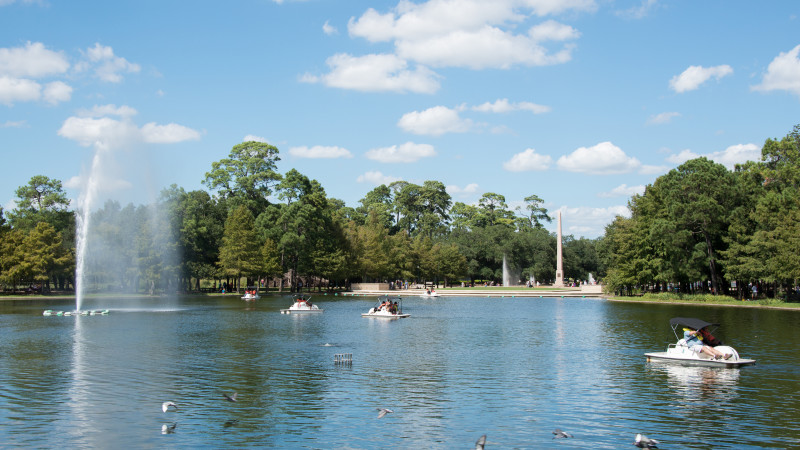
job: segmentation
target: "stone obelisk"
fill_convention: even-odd
[[[558,212],[557,231],[557,250],[556,273],[556,278],[553,287],[564,287],[563,271],[562,254],[562,232],[561,211]]]

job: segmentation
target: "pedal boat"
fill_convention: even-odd
[[[700,319],[677,317],[670,319],[670,325],[678,341],[673,344],[668,344],[666,351],[645,353],[647,362],[663,362],[712,367],[731,368],[755,364],[756,361],[752,359],[742,358],[734,348],[726,345],[717,345],[712,347],[722,353],[733,355],[728,359],[717,359],[702,352],[697,352],[690,350],[685,341],[677,332],[678,327],[686,326],[699,331],[705,329],[710,334],[720,325],[706,322]]]
[[[292,296],[293,304],[289,308],[280,310],[282,314],[293,314],[322,313],[324,309],[320,309],[317,305],[311,303],[311,296],[307,294],[296,294]]]

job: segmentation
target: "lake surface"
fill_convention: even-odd
[[[265,297],[250,305],[232,296],[225,298],[138,299],[88,299],[84,309],[110,308],[109,316],[43,317],[43,309],[74,310],[74,303],[0,301],[0,447],[135,448],[260,447],[293,448],[472,448],[480,435],[487,434],[486,448],[630,448],[637,431],[661,441],[660,448],[783,448],[800,446],[800,312],[722,307],[619,303],[586,298],[404,298],[403,307],[411,318],[387,321],[359,316],[375,304],[376,297],[313,297],[325,313],[312,315],[282,315],[278,311],[291,303],[288,297]],[[662,350],[675,339],[667,321],[678,315],[723,323],[716,335],[758,364],[738,369],[704,368],[645,362],[644,352]],[[336,366],[334,354],[352,353],[352,366]],[[552,440],[555,427],[570,432],[575,438]],[[175,401],[178,411],[161,412],[163,401]],[[177,423],[173,434],[162,434],[162,425]],[[238,393],[238,402],[227,402],[221,393]],[[378,408],[391,408],[394,412],[378,420]]]

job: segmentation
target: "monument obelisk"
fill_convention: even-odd
[[[556,278],[553,287],[564,287],[563,271],[562,254],[562,230],[561,215],[561,211],[558,212],[557,231],[557,250],[556,273]]]

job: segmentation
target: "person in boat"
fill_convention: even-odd
[[[725,359],[729,359],[733,354],[725,354],[709,345],[705,344],[702,339],[702,333],[691,328],[684,328],[684,339],[690,350],[699,353],[706,353],[716,360]]]
[[[397,302],[392,303],[394,304],[390,304],[389,311],[390,312],[393,314],[397,314],[398,306]]]

